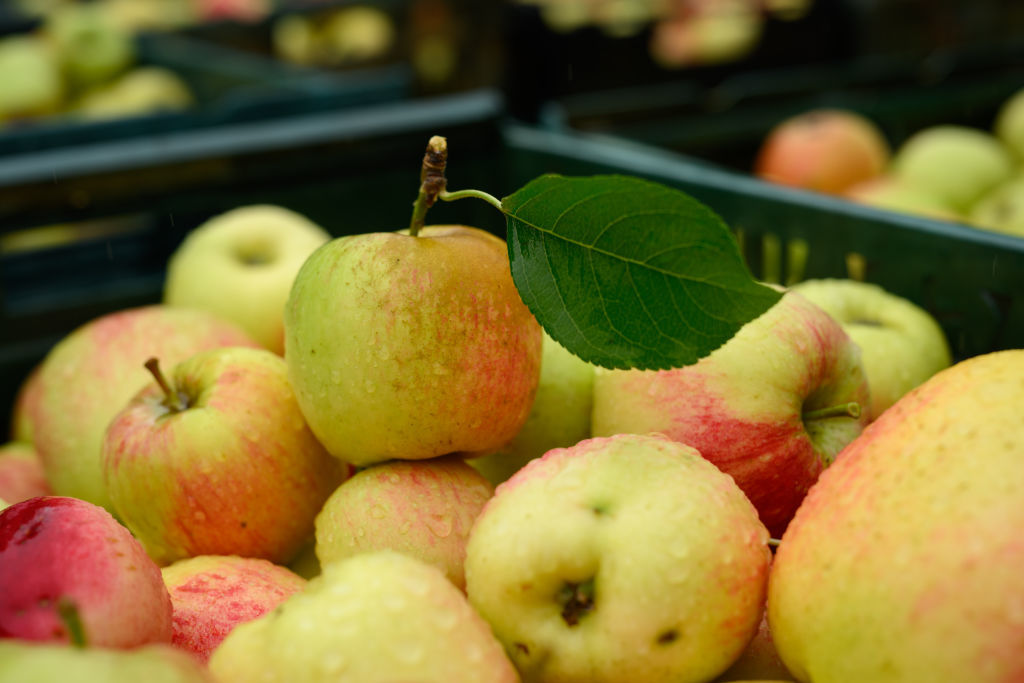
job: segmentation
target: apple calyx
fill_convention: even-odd
[[[571,627],[575,626],[579,623],[581,618],[593,609],[595,600],[595,592],[594,579],[592,578],[580,583],[574,583],[568,582],[559,590],[557,598],[558,602],[563,605],[561,615],[566,624]]]
[[[159,362],[157,358],[153,357],[146,361],[145,366],[148,371],[153,375],[157,383],[164,393],[164,399],[161,403],[173,413],[184,411],[189,407],[187,401],[183,395],[175,389],[162,372],[159,366]]]
[[[810,421],[840,417],[846,417],[856,419],[861,416],[861,407],[859,403],[855,402],[846,403],[808,411],[801,414],[804,421]]]
[[[86,648],[87,642],[84,626],[81,620],[80,614],[73,600],[63,597],[58,600],[56,605],[58,614],[68,632],[70,642],[71,646],[78,648]]]

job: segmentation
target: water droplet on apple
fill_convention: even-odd
[[[342,372],[338,369],[333,369],[331,372],[331,381],[336,385],[341,383],[342,379]]]
[[[370,394],[374,393],[376,389],[376,385],[373,381],[368,379],[364,384],[364,389],[366,393]]]
[[[425,518],[425,523],[431,532],[435,535],[441,538],[447,538],[452,533],[453,523],[452,518],[447,515],[432,515]]]
[[[200,523],[205,522],[207,518],[204,512],[198,510],[193,513],[193,518],[196,522]]]
[[[373,505],[370,510],[370,516],[375,519],[382,519],[386,517],[387,513],[385,509],[380,505]]]
[[[378,356],[379,360],[383,362],[387,362],[391,360],[391,355],[390,350],[386,347],[381,346],[378,350]]]
[[[356,536],[360,538],[364,538],[366,536],[366,532],[365,528],[361,527],[359,527],[356,531]]]
[[[407,534],[411,527],[411,521],[407,520],[400,525],[399,529],[399,533],[403,535]]]
[[[441,609],[431,613],[438,628],[444,631],[450,631],[454,629],[458,622],[458,618],[455,612]]]
[[[396,648],[396,655],[399,660],[406,664],[412,665],[421,662],[424,656],[425,652],[423,644],[418,642],[406,643]]]
[[[471,662],[479,662],[483,660],[484,654],[479,645],[474,642],[469,642],[466,653],[467,659]]]
[[[392,593],[387,593],[382,597],[382,602],[385,608],[393,612],[398,612],[404,609],[406,605],[405,599],[400,595]]]
[[[435,375],[442,376],[449,374],[449,369],[439,363],[435,362],[434,364],[433,371]]]

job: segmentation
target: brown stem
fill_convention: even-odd
[[[164,405],[171,410],[176,412],[184,410],[186,406],[177,392],[167,379],[160,369],[158,359],[154,357],[147,360],[145,364],[146,369],[152,374],[165,395]]]
[[[414,203],[414,208],[408,232],[412,236],[416,236],[424,226],[426,213],[446,189],[445,171],[448,157],[447,143],[445,138],[440,136],[433,136],[429,141],[423,159],[421,170],[421,184],[417,198]]]

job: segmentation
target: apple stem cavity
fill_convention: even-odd
[[[578,584],[568,583],[559,591],[558,598],[563,607],[561,615],[566,624],[571,627],[575,626],[579,623],[580,619],[593,609],[595,598],[595,591],[594,580],[591,579]]]
[[[84,627],[77,607],[73,601],[65,597],[57,601],[57,611],[60,618],[68,631],[70,643],[73,647],[80,648],[84,648],[88,645]]]
[[[844,417],[856,419],[861,416],[861,405],[855,401],[828,407],[804,412],[802,416],[804,421],[810,421],[840,417]]]
[[[179,392],[177,392],[162,372],[160,368],[158,359],[154,357],[147,360],[145,364],[146,369],[153,375],[157,383],[164,393],[165,397],[163,403],[167,408],[173,412],[179,412],[185,410],[188,406]]]

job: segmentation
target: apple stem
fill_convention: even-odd
[[[87,647],[87,641],[84,627],[78,610],[74,602],[66,597],[62,597],[57,603],[57,608],[58,614],[68,631],[70,643],[73,647],[82,648]]]
[[[767,542],[768,545],[772,547],[778,547],[781,543],[781,539],[769,538]]]
[[[861,415],[861,407],[859,403],[855,402],[847,403],[809,411],[803,413],[803,420],[808,421],[838,417],[859,418]]]
[[[187,407],[182,400],[178,393],[170,383],[160,369],[158,359],[154,357],[147,360],[145,364],[146,369],[153,375],[157,383],[163,391],[165,395],[164,405],[173,411],[178,412],[183,410]]]
[[[499,210],[503,210],[501,200],[488,193],[478,190],[469,189],[454,192],[444,191],[439,194],[439,198],[445,201],[453,201],[465,198],[476,198],[484,200]]]
[[[410,236],[417,236],[419,232],[424,226],[426,213],[434,204],[441,193],[445,191],[446,185],[445,171],[448,157],[447,142],[445,138],[440,136],[432,136],[429,141],[423,159],[420,176],[421,182],[418,195],[415,201],[409,231]]]

